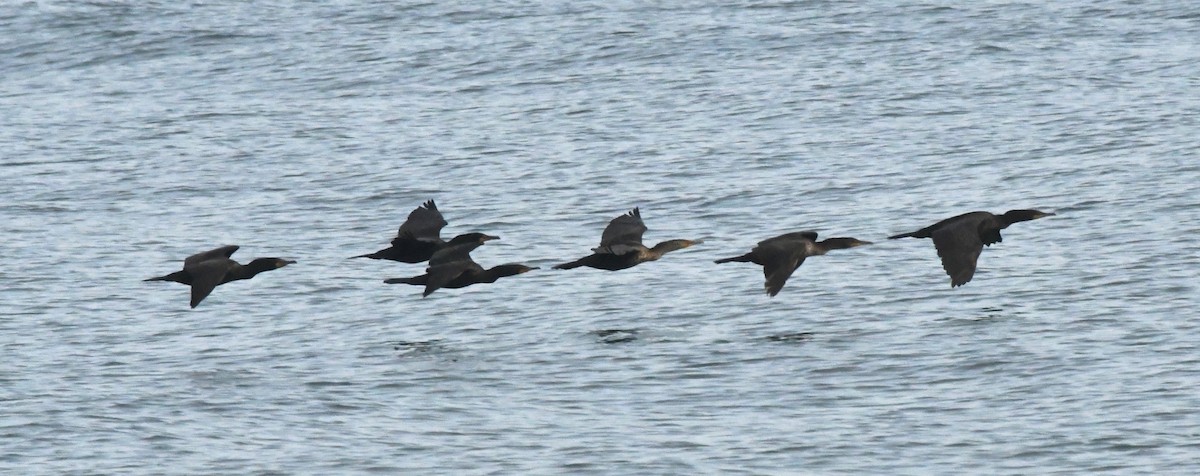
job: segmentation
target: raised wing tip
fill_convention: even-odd
[[[437,211],[437,208],[434,199],[430,199],[428,200],[422,204],[423,207],[433,211]]]

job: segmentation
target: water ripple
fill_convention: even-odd
[[[1044,5],[786,2],[618,4],[185,2],[42,1],[0,5],[1,126],[0,243],[0,344],[11,364],[1,370],[0,472],[145,474],[346,472],[491,474],[636,473],[1196,473],[1196,328],[1192,320],[1198,259],[1194,115],[1195,9],[1189,5],[1063,2]],[[385,277],[420,274],[425,265],[345,259],[385,245],[412,207],[432,197],[444,209],[447,235],[479,230],[504,237],[473,253],[481,263],[523,262],[544,268],[517,278],[430,295],[379,282]],[[884,239],[957,213],[1027,207],[1049,208],[1060,215],[1007,229],[1004,242],[984,250],[974,282],[951,290],[930,241]],[[776,234],[804,229],[876,241],[876,245],[807,260],[778,297],[764,297],[760,269],[710,264]],[[706,243],[622,272],[548,269],[589,251],[609,219],[641,206],[651,241],[687,236]],[[225,243],[241,244],[238,259],[279,255],[300,261],[287,269],[223,286],[192,311],[183,285],[140,281],[176,269],[184,256]]]

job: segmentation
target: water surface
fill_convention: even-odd
[[[0,5],[0,287],[0,344],[9,364],[0,369],[0,469],[21,474],[362,474],[866,474],[1195,473],[1200,470],[1196,287],[1200,246],[1196,194],[1200,9],[1176,2],[932,3],[910,2],[570,2],[29,2]],[[482,265],[521,261],[544,269],[488,285],[420,296],[420,288],[381,284],[383,278],[421,274],[422,266],[345,258],[382,248],[411,208],[434,197],[450,222],[445,235],[480,230],[503,237],[473,253]],[[974,282],[952,290],[929,241],[883,239],[964,211],[1042,208],[1060,215],[1008,228],[1004,242],[984,251]],[[702,237],[704,244],[619,273],[547,268],[588,253],[608,219],[640,205],[650,241]],[[805,229],[879,243],[808,260],[776,298],[763,295],[761,270],[748,265],[712,265],[774,234]],[[287,268],[220,287],[197,310],[188,309],[186,287],[140,280],[175,270],[184,256],[224,244],[241,244],[237,259],[274,255],[300,261]]]

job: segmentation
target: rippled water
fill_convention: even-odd
[[[0,470],[17,474],[383,473],[514,474],[756,474],[1200,473],[1200,333],[1195,320],[1200,227],[1198,145],[1200,7],[1183,2],[665,2],[350,2],[19,2],[0,5],[0,340],[7,363],[0,370]],[[449,222],[445,235],[477,230],[503,237],[473,254],[480,263],[525,262],[540,271],[422,299],[418,287],[383,285],[382,278],[420,274],[422,266],[345,258],[381,248],[413,206],[435,197]],[[983,257],[973,283],[951,290],[928,240],[884,240],[961,212],[1030,207],[1057,211],[1060,216],[1014,225]],[[624,272],[546,269],[587,253],[609,218],[640,205],[651,241],[701,237],[706,243]],[[753,266],[711,264],[776,234],[803,228],[878,243],[809,260],[773,300],[762,294],[762,272]],[[278,255],[300,263],[218,289],[199,308],[188,309],[186,287],[140,280],[174,271],[184,256],[223,244],[240,244],[239,260]]]

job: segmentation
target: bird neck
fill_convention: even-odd
[[[498,279],[507,275],[503,274],[499,266],[497,266],[478,273],[475,276],[474,281],[477,283],[495,283]]]
[[[478,239],[471,235],[467,234],[455,236],[455,237],[448,241],[441,240],[439,236],[438,241],[440,241],[446,246],[460,246],[469,244],[473,243],[477,244],[481,244]]]
[[[474,241],[472,242],[462,243],[448,246],[446,249],[454,252],[467,253],[473,251],[483,245],[483,242]]]
[[[821,254],[825,254],[829,250],[847,249],[854,246],[854,240],[849,238],[829,238],[816,243],[815,249]]]
[[[675,240],[669,240],[658,243],[648,252],[656,258],[661,256],[666,253],[689,247],[692,243],[692,240],[677,239]]]
[[[1000,228],[1005,228],[1010,225],[1015,223],[1037,219],[1048,215],[1048,214],[1035,210],[1010,210],[997,217],[1003,226]]]
[[[514,276],[521,273],[519,269],[515,267],[507,265],[499,265],[481,272],[476,275],[475,281],[479,283],[493,283],[500,278]]]
[[[249,279],[262,272],[278,268],[273,262],[256,260],[244,265],[239,265],[230,270],[227,274],[228,278],[227,281],[232,281],[236,280]]]

